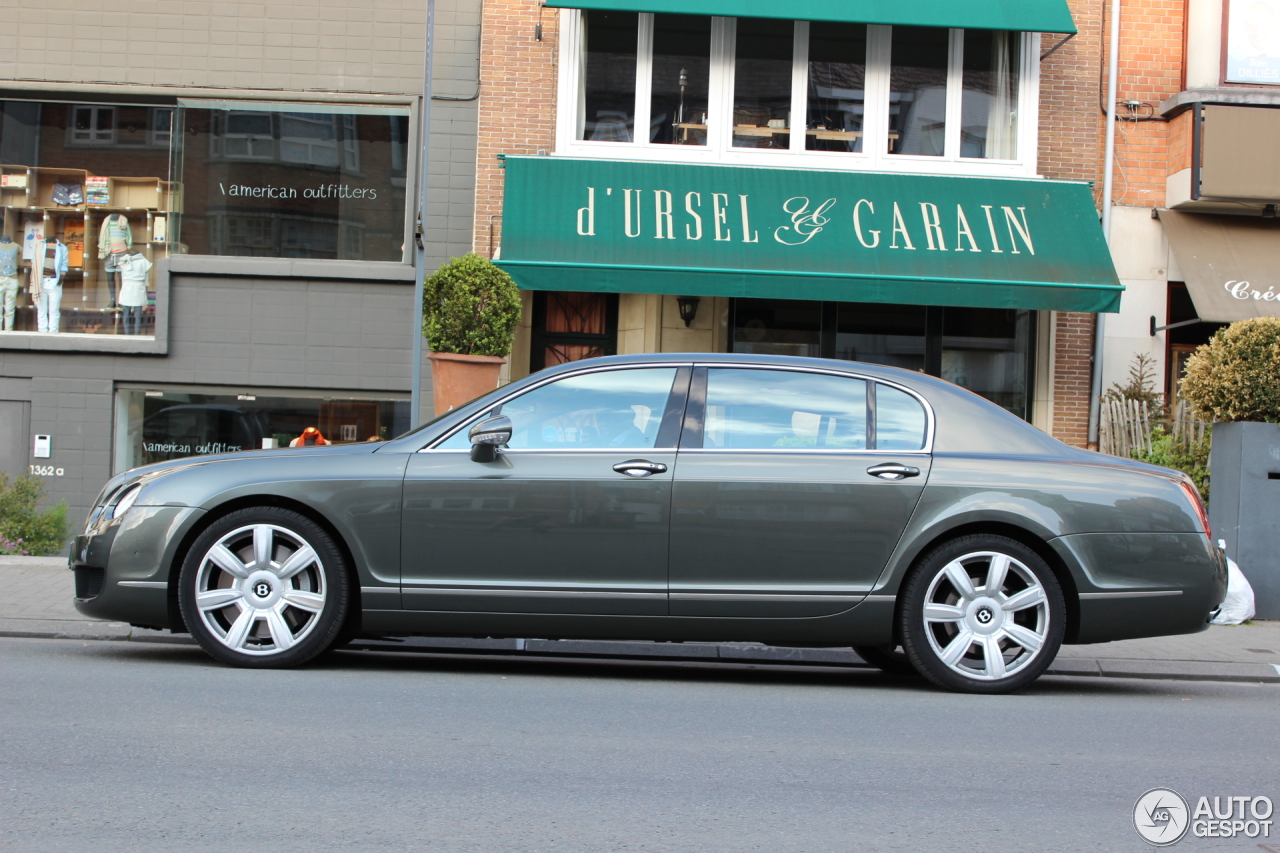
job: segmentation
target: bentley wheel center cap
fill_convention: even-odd
[[[260,580],[252,585],[251,589],[254,595],[259,598],[264,599],[270,597],[273,591],[272,585],[268,582],[264,580]]]
[[[975,617],[980,624],[989,624],[994,617],[993,611],[988,607],[982,607],[976,612]]]

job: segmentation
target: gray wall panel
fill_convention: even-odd
[[[94,496],[111,473],[114,419],[114,387],[121,382],[408,394],[413,326],[412,283],[310,276],[302,265],[290,275],[217,275],[193,258],[197,270],[176,268],[172,280],[168,355],[0,350],[0,399],[30,400],[30,434],[53,435],[53,459],[40,461],[65,473],[45,478],[51,500],[67,499],[73,528],[81,524]],[[361,100],[361,95],[421,96],[425,6],[422,0],[288,0],[267,4],[218,5],[121,0],[106,8],[95,0],[69,0],[58,7],[57,26],[51,25],[47,7],[27,6],[10,9],[0,47],[10,46],[0,67],[0,93],[7,97],[68,99],[82,93],[123,100],[149,95]],[[473,221],[481,0],[437,0],[434,83],[428,177],[427,268],[470,250]],[[429,367],[424,367],[424,398],[430,406]]]

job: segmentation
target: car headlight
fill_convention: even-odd
[[[126,489],[108,510],[109,518],[113,520],[121,517],[133,506],[137,499],[142,488],[142,484],[138,483]]]

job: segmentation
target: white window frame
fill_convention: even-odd
[[[560,11],[560,34],[555,153],[562,156],[623,160],[704,163],[859,171],[876,171],[998,177],[1035,177],[1038,142],[1039,33],[1022,33],[1018,87],[1018,156],[1011,160],[960,157],[963,60],[963,30],[951,29],[945,156],[888,154],[888,109],[892,26],[868,25],[862,152],[806,151],[804,133],[791,132],[789,151],[732,147],[735,18],[712,17],[706,146],[579,140],[577,136],[583,11],[564,7]],[[639,13],[634,128],[649,128],[652,67],[653,13]],[[796,21],[792,85],[792,116],[807,116],[809,21]]]
[[[274,114],[248,110],[230,110],[220,114],[215,113],[214,125],[216,131],[209,134],[209,141],[212,157],[216,159],[243,161],[265,161],[278,159],[278,152],[275,138],[277,130]],[[230,120],[237,115],[245,115],[256,116],[267,115],[272,129],[266,134],[229,132]],[[229,140],[246,140],[246,153],[227,153],[225,142]]]
[[[275,114],[279,129],[280,162],[287,163],[318,166],[324,168],[339,169],[343,164],[345,149],[342,144],[344,136],[344,124],[337,115],[321,113],[282,112]],[[295,136],[288,133],[289,122],[327,129],[331,139],[325,140],[307,136]]]
[[[148,133],[148,144],[153,147],[167,148],[171,145],[173,124],[176,117],[176,107],[155,107],[150,110]],[[159,129],[159,117],[167,113],[170,129],[164,130]]]
[[[117,105],[87,104],[76,104],[71,106],[71,120],[67,122],[67,146],[84,147],[110,146],[116,143]],[[82,110],[89,110],[91,118],[89,129],[82,131],[78,130],[75,125],[76,113]],[[111,117],[109,130],[98,129],[98,119],[102,113],[108,113]]]

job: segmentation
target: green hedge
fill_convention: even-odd
[[[521,311],[520,297],[514,280],[490,261],[473,253],[449,261],[424,281],[423,332],[432,351],[449,353],[506,357],[510,353]]]
[[[0,472],[0,554],[52,555],[61,550],[68,538],[67,505],[64,501],[41,512],[37,507],[44,494],[44,483],[34,476],[23,476],[11,480],[7,474]]]

